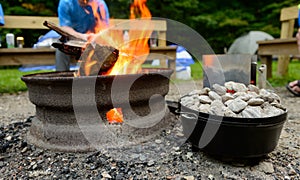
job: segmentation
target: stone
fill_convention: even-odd
[[[281,102],[281,98],[275,93],[271,93],[270,95],[272,98],[280,103]]]
[[[256,86],[252,84],[249,84],[248,86],[248,90],[251,92],[256,92],[254,93],[259,94],[259,88]]]
[[[150,160],[147,164],[148,167],[150,167],[154,165],[156,163],[152,160]]]
[[[204,113],[208,113],[210,109],[210,105],[208,104],[201,104],[199,107],[199,111]]]
[[[247,106],[241,113],[242,117],[245,118],[258,118],[262,117],[262,108],[259,106]]]
[[[211,174],[209,174],[208,177],[209,180],[214,180],[215,179],[213,175]]]
[[[191,106],[189,106],[189,108],[195,110],[195,111],[199,111],[199,106],[193,105]]]
[[[222,100],[223,103],[227,102],[226,101],[234,99],[233,95],[229,93],[227,93],[221,96]]]
[[[225,107],[221,100],[214,100],[211,104],[210,108],[209,113],[210,114],[221,116],[224,116],[224,107]]]
[[[224,112],[224,116],[229,117],[237,117],[237,114],[236,114],[227,107],[225,107]]]
[[[12,140],[12,136],[7,136],[5,139],[5,140],[10,141]]]
[[[229,104],[233,102],[233,99],[229,99],[231,100],[227,100],[224,104],[228,107]]]
[[[238,97],[239,98],[246,102],[252,98],[252,96],[250,94],[246,93],[244,93],[244,94]]]
[[[186,180],[194,180],[195,179],[194,176],[184,176],[183,179]]]
[[[199,98],[200,103],[209,104],[213,101],[207,96],[205,95],[201,95],[197,98]]]
[[[226,94],[226,88],[225,87],[218,84],[214,84],[213,87],[213,91],[215,91],[218,95],[222,96]]]
[[[276,101],[273,102],[269,105],[271,105],[275,107],[283,110],[284,112],[286,109],[283,105]]]
[[[156,138],[155,143],[160,144],[162,143],[162,140],[158,139],[157,140]]]
[[[101,174],[103,178],[107,178],[111,179],[112,178],[111,175],[106,172],[104,172]]]
[[[227,81],[229,82],[225,82],[224,85],[227,90],[233,90],[233,86],[234,82],[232,81]]]
[[[281,109],[279,109],[273,106],[269,105],[265,106],[263,109],[263,113],[264,117],[268,117],[277,116],[284,113],[285,112]]]
[[[214,91],[210,91],[208,94],[209,98],[212,100],[222,100],[221,96],[215,92]]]
[[[270,102],[270,103],[274,101],[274,99],[275,98],[271,97],[271,93],[268,91],[264,89],[261,89],[259,95],[260,98],[264,99],[264,101],[266,101]]]
[[[235,99],[228,104],[228,108],[234,112],[237,113],[241,112],[248,104],[244,101],[238,98]]]
[[[194,98],[190,96],[186,96],[182,98],[181,97],[180,103],[181,101],[181,104],[188,107],[189,106],[194,104]]]
[[[263,104],[264,102],[264,100],[260,98],[252,98],[247,101],[248,105],[253,106],[259,106]]]
[[[246,92],[237,92],[233,94],[233,96],[234,98],[241,97],[246,95]]]
[[[252,98],[257,98],[259,95],[255,92],[248,91],[247,94]]]
[[[233,90],[237,92],[244,92],[248,91],[247,86],[246,88],[245,84],[239,83],[233,83],[232,87],[232,91]]]
[[[261,162],[258,166],[257,168],[263,172],[267,174],[271,174],[274,173],[274,168],[272,163],[270,162]]]

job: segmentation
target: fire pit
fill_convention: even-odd
[[[93,151],[98,146],[108,146],[111,142],[112,138],[123,136],[126,138],[133,138],[133,143],[144,141],[155,136],[161,129],[169,124],[168,111],[163,97],[168,93],[169,87],[169,80],[172,70],[168,69],[143,69],[142,73],[136,74],[74,77],[72,72],[60,72],[42,73],[22,76],[22,79],[26,84],[28,88],[30,101],[36,106],[36,116],[33,121],[28,136],[28,141],[38,146],[52,150],[67,151]],[[123,124],[109,124],[106,118],[106,113],[113,108],[121,108],[124,120]]]

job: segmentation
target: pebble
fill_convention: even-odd
[[[111,175],[106,172],[104,172],[101,174],[103,178],[107,178],[111,179],[112,178]]]
[[[156,138],[155,143],[160,144],[163,142],[159,139],[157,139]]]
[[[196,178],[193,176],[184,176],[183,179],[186,180],[194,180]]]
[[[209,174],[208,177],[209,180],[214,180],[215,179],[213,175],[211,174]]]
[[[270,174],[274,173],[274,169],[273,164],[269,162],[263,162],[265,161],[262,162],[258,165],[258,169],[266,173],[266,174]]]
[[[261,107],[257,106],[251,107],[253,106],[249,106],[247,107],[241,112],[242,116],[242,117],[249,118],[261,118],[262,116],[262,111],[263,111]]]
[[[263,104],[264,102],[264,100],[260,98],[251,98],[251,99],[247,101],[248,105],[254,106],[258,106]]]
[[[214,90],[218,95],[222,96],[226,94],[226,88],[225,87],[218,84],[214,84],[212,90],[213,88],[213,92]]]
[[[200,102],[201,103],[206,104],[210,104],[212,101],[208,96],[204,95],[200,95],[198,98]]]
[[[209,113],[210,114],[221,116],[224,116],[225,109],[225,105],[223,104],[221,100],[216,100],[212,101],[212,102],[210,106]]]
[[[238,98],[234,99],[231,103],[228,104],[228,108],[232,111],[236,113],[238,113],[242,111],[248,104],[244,101]]]
[[[12,140],[12,136],[7,136],[5,139],[5,140],[10,141]]]
[[[214,101],[215,100],[220,100],[221,102],[222,98],[220,95],[213,91],[210,91],[208,94],[209,98]]]

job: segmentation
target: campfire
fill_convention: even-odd
[[[53,43],[53,46],[68,54],[75,55],[80,63],[80,67],[78,71],[74,73],[74,77],[84,76],[107,75],[133,74],[141,72],[141,66],[145,61],[149,52],[148,41],[152,33],[151,14],[146,5],[146,0],[134,0],[130,7],[130,18],[133,22],[128,22],[128,25],[143,27],[138,30],[129,30],[128,34],[129,38],[125,40],[123,36],[123,32],[110,29],[109,26],[115,26],[112,24],[108,26],[105,22],[98,21],[94,31],[98,33],[95,39],[86,42],[73,36],[51,22],[44,22],[44,25],[56,31],[62,35],[61,42]],[[123,123],[122,108],[115,108],[107,112],[106,118],[111,123]],[[97,9],[95,3],[90,3],[93,9]],[[140,20],[133,20],[137,18],[140,18]],[[143,24],[140,24],[141,19]],[[97,15],[96,11],[94,14]]]
[[[129,30],[129,41],[123,41],[123,32],[112,30],[108,27],[99,31],[93,41],[86,42],[67,33],[53,23],[45,21],[44,25],[56,31],[62,35],[61,42],[54,43],[53,46],[68,54],[75,55],[79,61],[79,69],[75,72],[56,72],[27,75],[22,77],[28,88],[30,101],[36,105],[36,116],[33,122],[29,133],[28,140],[35,145],[55,150],[66,151],[90,151],[101,145],[107,146],[116,143],[112,138],[111,133],[123,140],[132,139],[127,144],[144,141],[154,136],[164,127],[169,126],[169,112],[163,97],[169,92],[169,78],[173,71],[169,69],[144,69],[140,68],[149,53],[148,41],[152,31],[150,19],[151,15],[144,1],[135,0],[131,8],[131,17],[142,19],[129,21],[129,25],[139,24],[139,30]]]

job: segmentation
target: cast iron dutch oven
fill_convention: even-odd
[[[239,158],[254,158],[261,157],[268,154],[276,148],[284,123],[287,118],[287,110],[283,114],[271,117],[261,118],[245,118],[225,117],[199,112],[191,109],[179,103],[179,107],[184,134],[193,145],[208,154],[224,157]]]

